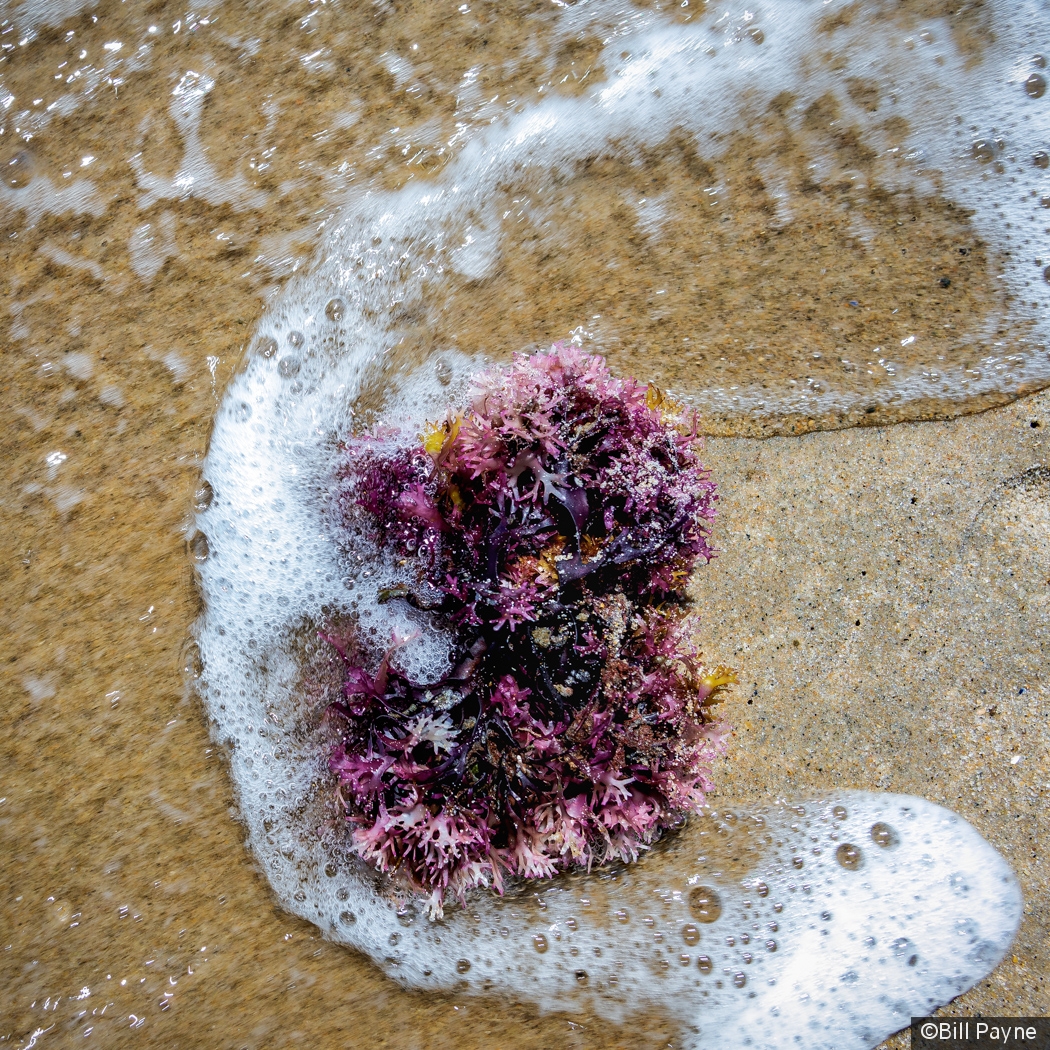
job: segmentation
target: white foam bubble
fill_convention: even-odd
[[[74,272],[85,273],[95,280],[100,282],[105,279],[105,274],[100,264],[92,260],[77,256],[52,243],[46,242],[38,250],[41,255],[57,266]]]
[[[193,196],[216,206],[228,204],[236,210],[264,207],[268,198],[265,192],[253,188],[239,171],[226,177],[220,176],[207,156],[207,152],[200,139],[200,123],[205,99],[214,87],[214,78],[195,70],[187,70],[174,88],[169,108],[172,119],[179,131],[183,142],[183,156],[178,170],[171,180],[147,170],[140,153],[130,158],[141,194],[138,203],[143,210],[161,199],[182,199]],[[151,118],[146,118],[141,129],[143,138],[149,131]]]
[[[4,0],[0,5],[0,17],[12,20],[20,41],[34,39],[41,28],[48,26],[58,26],[68,19],[84,11],[94,9],[98,0],[12,0]]]
[[[64,355],[62,362],[63,367],[75,378],[86,382],[93,377],[95,370],[95,361],[91,355],[83,352],[71,352]]]
[[[992,316],[983,331],[971,333],[975,351],[964,366],[947,361],[933,345],[910,370],[896,368],[879,396],[894,401],[968,397],[1050,379],[1046,342],[1050,288],[1042,275],[1045,211],[1039,201],[1050,192],[1050,170],[1033,165],[1032,155],[1050,144],[1050,95],[1030,99],[1023,85],[1045,16],[1038,4],[1004,5],[992,16],[998,40],[978,53],[963,53],[947,21],[929,19],[913,40],[877,11],[813,1],[801,3],[730,4],[719,8],[718,17],[678,26],[653,15],[622,14],[600,60],[607,77],[586,97],[549,97],[475,133],[439,177],[391,192],[352,192],[339,225],[328,234],[309,280],[289,291],[278,311],[310,310],[314,290],[324,284],[351,293],[351,318],[366,305],[380,319],[369,326],[374,340],[394,343],[391,303],[407,305],[429,296],[440,302],[441,275],[447,268],[477,281],[494,271],[504,246],[495,201],[501,188],[520,184],[527,168],[543,181],[571,172],[580,160],[656,146],[672,133],[691,133],[702,156],[718,149],[717,140],[766,112],[773,99],[792,99],[782,119],[813,148],[812,178],[819,184],[844,175],[830,159],[833,129],[804,130],[805,112],[814,101],[831,97],[839,110],[835,125],[857,133],[874,160],[877,183],[895,193],[944,196],[968,211],[977,232],[997,253],[993,284],[1013,297],[1010,320],[1032,326],[1026,338],[1007,352],[999,329],[1007,318]],[[764,404],[821,413],[849,410],[862,395],[835,390],[798,389],[785,380],[782,387],[718,387],[678,392],[720,411],[745,412]],[[188,154],[195,156],[195,111],[210,81],[187,73],[178,105]],[[792,216],[791,189],[763,162],[781,226]],[[874,114],[852,98],[849,86],[860,78],[878,90],[879,106]],[[165,187],[139,176],[147,197],[176,194],[178,179]],[[584,5],[571,24],[599,18],[593,5]],[[816,56],[814,43],[838,58],[829,65]],[[873,235],[857,220],[855,236],[862,244]],[[226,186],[215,198],[250,199]],[[840,12],[845,16],[835,30],[818,29]],[[208,194],[210,173],[192,191]],[[893,358],[888,348],[871,348],[875,356]],[[975,142],[991,142],[988,158]],[[644,205],[639,222],[653,225]],[[761,45],[750,34],[757,26],[763,34]]]
[[[477,279],[498,261],[500,247],[489,209],[494,188],[534,163],[556,171],[584,157],[656,142],[680,126],[700,137],[726,127],[784,90],[804,100],[831,91],[851,107],[842,77],[808,69],[815,23],[836,4],[766,4],[756,11],[766,41],[755,47],[742,8],[731,7],[724,24],[681,27],[650,18],[627,21],[604,57],[611,80],[586,97],[549,99],[477,135],[436,181],[353,197],[308,274],[295,276],[258,326],[256,354],[229,390],[218,415],[204,472],[216,495],[197,521],[210,551],[199,567],[207,607],[197,632],[205,667],[202,692],[218,738],[226,742],[251,845],[284,906],[370,955],[406,986],[498,990],[549,1008],[587,1005],[619,1019],[653,1004],[678,1019],[691,1046],[868,1047],[986,975],[1006,951],[1020,919],[1020,893],[1006,863],[964,821],[935,805],[901,796],[849,794],[806,804],[805,818],[784,806],[765,812],[763,830],[749,816],[750,860],[735,870],[701,859],[702,825],[685,830],[672,848],[616,875],[593,872],[503,900],[481,893],[434,925],[391,896],[389,883],[351,858],[325,761],[332,743],[320,718],[324,698],[301,696],[299,675],[312,628],[329,613],[356,611],[374,628],[377,647],[409,612],[374,603],[375,587],[397,569],[359,550],[348,555],[329,518],[335,440],[354,429],[354,399],[401,337],[396,320],[448,266]],[[996,174],[997,207],[948,113],[982,127],[994,123],[1015,137],[1018,158],[1048,130],[1041,110],[1009,122],[1028,102],[1013,71],[1035,13],[1003,26],[1004,43],[969,70],[944,25],[930,23],[938,49],[903,51],[877,23],[836,30],[833,39],[853,63],[905,85],[894,91],[912,126],[911,158],[885,157],[902,184],[914,185],[933,170],[993,243],[1004,244],[1006,216],[1031,224],[1015,199],[1045,173],[1020,164]],[[433,418],[460,397],[469,362],[448,353],[439,372],[430,363],[391,393],[390,415]],[[700,946],[683,945],[680,928],[690,920],[689,894],[698,884],[714,887],[723,899],[722,919],[702,927]],[[432,625],[409,660],[441,661],[442,643]],[[905,374],[897,389],[915,397],[941,380]],[[1020,288],[1029,266],[1018,254],[1007,259],[1004,279]],[[853,871],[835,859],[845,841],[859,846],[864,862]],[[870,831],[880,821],[893,827],[897,845],[879,847]],[[1044,366],[1034,358],[1012,363],[1012,376],[1031,376]],[[345,302],[335,321],[324,310],[334,295]],[[712,959],[712,973],[698,970],[699,953]],[[619,58],[629,33],[631,59]]]
[[[129,239],[128,247],[132,268],[140,279],[147,285],[151,283],[168,258],[177,254],[175,239],[176,220],[173,214],[165,210],[155,223],[145,223],[135,229]]]
[[[0,204],[12,211],[19,210],[24,211],[30,225],[36,224],[44,215],[84,214],[100,217],[105,211],[106,205],[91,180],[80,178],[64,184],[56,184],[44,175],[37,175],[24,186],[14,189],[0,182]]]

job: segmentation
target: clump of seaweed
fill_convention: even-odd
[[[359,854],[383,871],[397,871],[429,898],[430,914],[440,916],[445,898],[485,884],[502,891],[504,876],[542,877],[619,858],[628,862],[711,791],[711,761],[725,749],[726,726],[711,711],[732,671],[706,665],[689,639],[696,625],[681,591],[692,570],[715,555],[709,543],[717,492],[699,457],[701,443],[690,415],[654,388],[610,375],[603,359],[562,344],[475,376],[471,405],[410,443],[373,432],[346,444],[339,514],[348,528],[366,536],[408,568],[413,582],[388,589],[378,599],[404,601],[441,617],[455,640],[450,669],[440,681],[414,682],[398,668],[397,649],[408,640],[395,637],[386,653],[374,653],[350,630],[326,634],[347,666],[342,696],[330,709],[342,739],[330,760]]]

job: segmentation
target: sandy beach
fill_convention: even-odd
[[[0,89],[16,98],[0,138],[1,416],[4,658],[0,663],[0,1046],[43,1045],[279,1047],[305,1043],[397,1048],[678,1047],[675,1028],[655,1012],[630,1028],[493,999],[403,992],[368,961],[281,910],[245,844],[233,787],[193,686],[200,670],[190,636],[201,607],[189,538],[213,416],[250,348],[259,315],[309,262],[351,184],[394,186],[438,172],[447,159],[432,143],[464,122],[468,135],[551,86],[575,98],[593,65],[594,34],[567,45],[545,9],[523,3],[501,20],[479,12],[471,28],[415,4],[395,18],[392,5],[318,6],[210,16],[101,3],[25,33],[27,44],[0,65]],[[1009,860],[1025,893],[1025,916],[1010,956],[944,1014],[1037,1015],[1050,1009],[1050,882],[1044,860],[1050,775],[1046,645],[1050,628],[1050,397],[1017,383],[992,394],[890,401],[891,378],[858,349],[920,333],[915,368],[945,361],[977,366],[977,328],[1020,347],[1030,327],[1001,320],[1007,296],[995,275],[996,250],[936,194],[864,193],[874,246],[856,238],[857,180],[845,174],[803,193],[789,223],[766,188],[724,192],[714,222],[695,154],[673,143],[638,169],[599,171],[552,189],[543,204],[559,235],[530,218],[497,280],[476,289],[450,280],[445,314],[404,319],[404,354],[418,358],[446,346],[498,355],[559,338],[600,313],[589,343],[616,367],[680,392],[753,381],[842,389],[853,407],[842,413],[769,409],[759,416],[705,414],[707,459],[720,488],[716,560],[694,581],[709,655],[740,672],[723,710],[735,729],[712,803],[739,807],[854,788],[916,794],[957,811]],[[690,200],[687,261],[663,241],[646,242],[624,212],[624,193],[646,196],[648,187]],[[776,136],[767,128],[750,157],[742,139],[719,144],[718,184],[741,185]],[[211,166],[214,191],[182,192],[176,177],[194,140]],[[418,40],[446,41],[403,77],[379,59]],[[607,231],[610,270],[556,252]],[[801,133],[778,146],[786,170],[803,172],[813,142]],[[463,70],[494,79],[464,113]],[[987,26],[972,12],[955,29],[978,52]],[[875,181],[874,160],[843,139],[851,167]],[[940,13],[917,5],[900,15],[915,34]],[[93,66],[73,85],[66,77],[82,48]],[[195,96],[172,93],[206,74],[215,85]],[[734,279],[725,281],[714,262],[729,258]]]

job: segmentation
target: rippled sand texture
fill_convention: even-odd
[[[278,909],[244,848],[226,772],[192,692],[187,632],[198,612],[186,535],[211,419],[265,303],[307,259],[347,189],[438,176],[461,139],[547,92],[583,93],[603,72],[593,66],[602,19],[579,31],[548,5],[474,5],[310,4],[202,11],[99,3],[50,26],[35,24],[27,0],[2,8],[0,76],[0,285],[6,317],[0,320],[4,652],[0,762],[0,1038],[9,1046],[41,1045],[280,1046],[309,1041],[373,1047],[664,1047],[677,1036],[658,1015],[614,1031],[594,1016],[542,1017],[509,1003],[403,993],[362,960]],[[722,486],[721,557],[698,584],[711,612],[711,649],[741,667],[742,685],[726,704],[738,734],[719,780],[733,805],[848,786],[918,793],[957,810],[1012,862],[1028,905],[1013,957],[949,1011],[1018,1014],[1047,1010],[1047,886],[1036,845],[1047,836],[1046,592],[1050,571],[1045,398],[1033,397],[981,417],[770,441],[712,440],[709,457]],[[880,192],[876,165],[816,111],[789,133],[770,112],[705,154],[674,140],[629,168],[612,163],[536,191],[542,218],[508,216],[514,247],[496,278],[477,288],[451,286],[429,314],[403,321],[416,353],[449,345],[501,353],[588,326],[615,366],[682,390],[766,381],[777,389],[827,384],[852,395],[850,412],[708,419],[711,430],[770,433],[984,407],[990,400],[885,402],[874,344],[920,336],[894,360],[934,370],[939,359],[973,365],[999,340],[1002,365],[1029,334],[1026,321],[1003,322],[1008,294],[996,277],[996,253],[942,197]],[[970,10],[952,22],[958,45],[979,54],[990,39],[986,15]],[[903,6],[899,32],[921,48],[924,20],[948,13],[935,5]],[[777,172],[790,189],[791,217],[777,210]],[[833,167],[811,174],[812,135]],[[1005,382],[991,402],[1017,395]]]

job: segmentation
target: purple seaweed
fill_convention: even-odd
[[[383,871],[398,872],[429,899],[431,915],[440,916],[445,898],[484,884],[502,890],[505,876],[537,878],[613,860],[631,861],[682,814],[701,807],[729,729],[711,711],[733,674],[723,666],[708,667],[692,642],[698,619],[682,592],[693,570],[716,554],[708,543],[718,495],[699,457],[702,442],[690,415],[651,386],[611,376],[602,358],[559,344],[548,352],[516,357],[512,365],[475,376],[472,405],[403,445],[365,435],[347,442],[339,513],[345,524],[396,555],[412,572],[414,583],[391,588],[378,599],[405,601],[442,617],[455,639],[450,671],[437,682],[412,681],[399,669],[396,637],[384,653],[373,652],[350,630],[325,634],[347,665],[342,698],[329,709],[342,739],[330,762],[359,854]]]

